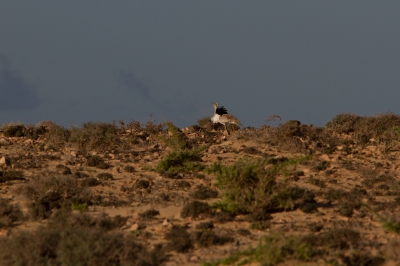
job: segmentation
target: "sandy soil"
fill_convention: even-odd
[[[395,146],[388,151],[383,151],[377,143],[372,140],[368,145],[337,146],[334,150],[324,153],[322,149],[314,149],[308,162],[300,164],[292,172],[303,173],[300,175],[290,174],[286,176],[280,175],[278,179],[311,191],[315,194],[316,211],[308,213],[298,209],[271,213],[270,227],[262,230],[251,229],[245,214],[236,215],[231,221],[223,222],[216,221],[214,217],[182,218],[181,211],[186,204],[194,200],[192,195],[199,184],[219,192],[218,197],[199,200],[210,204],[221,201],[221,190],[215,186],[217,176],[203,172],[183,172],[171,179],[153,170],[170,150],[162,141],[156,139],[132,146],[128,149],[112,150],[103,153],[92,151],[88,153],[102,157],[110,167],[106,169],[88,166],[86,157],[79,154],[78,149],[72,146],[58,150],[47,146],[45,137],[34,140],[23,137],[1,137],[0,158],[4,156],[10,160],[12,164],[3,167],[3,171],[23,171],[23,178],[19,180],[9,180],[0,183],[0,197],[20,206],[24,213],[28,216],[30,199],[19,193],[18,189],[30,183],[32,178],[54,174],[61,175],[63,165],[71,170],[70,176],[74,177],[77,172],[84,172],[90,177],[97,178],[98,173],[110,173],[114,178],[110,180],[99,180],[100,184],[89,188],[93,194],[101,196],[102,202],[109,202],[108,207],[101,204],[90,205],[85,213],[95,216],[103,212],[112,217],[119,215],[128,219],[119,230],[132,237],[150,249],[158,244],[169,245],[164,235],[175,225],[183,226],[191,233],[197,231],[196,226],[207,221],[213,221],[214,226],[213,230],[217,235],[233,237],[233,241],[220,245],[201,247],[195,243],[193,248],[186,252],[167,251],[168,258],[164,265],[198,265],[204,261],[211,262],[256,246],[263,237],[278,233],[288,236],[318,235],[339,228],[349,228],[361,234],[363,245],[355,249],[346,248],[334,254],[337,263],[351,265],[342,258],[357,250],[362,254],[384,258],[384,265],[395,265],[400,258],[399,235],[385,229],[377,215],[364,207],[354,208],[352,215],[343,215],[340,210],[343,202],[323,196],[331,189],[349,192],[356,188],[365,189],[366,195],[360,200],[384,218],[397,221],[399,211],[400,151]],[[208,139],[200,133],[186,130],[182,133],[187,140],[198,139],[199,146],[202,142],[211,146],[202,153],[202,164],[209,168],[215,161],[226,166],[232,165],[240,158],[246,156],[259,159],[305,156],[308,152],[293,152],[271,145],[259,138],[253,139],[239,132],[228,134],[221,132],[212,132]],[[40,225],[47,224],[47,219],[39,220],[26,219],[11,226],[0,229],[0,236],[10,237],[19,230],[34,230]],[[308,261],[286,259],[279,263],[283,265],[323,265],[332,263],[318,256]],[[142,219],[139,214],[151,209],[158,210],[160,214],[151,219]],[[391,176],[391,181],[377,180],[369,186],[365,181],[379,176]],[[373,258],[359,263],[367,265],[374,265]],[[124,169],[126,165],[134,167],[134,171],[128,172]],[[148,182],[142,187],[137,185],[142,179]],[[251,261],[246,265],[259,265],[257,261]],[[126,133],[122,138],[129,139],[130,134]],[[321,162],[326,162],[325,166],[318,168]]]

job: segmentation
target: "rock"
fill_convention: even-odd
[[[155,144],[151,146],[151,149],[159,149],[159,144]]]
[[[139,224],[137,223],[134,224],[127,230],[132,231],[137,231],[139,228]]]
[[[189,258],[191,259],[188,259],[192,262],[197,262],[201,259],[197,256],[195,255]]]
[[[2,169],[6,169],[10,164],[10,160],[4,156],[0,158],[0,168]]]
[[[76,157],[77,157],[77,155],[75,151],[71,151],[70,154],[71,156]]]
[[[12,144],[12,143],[7,140],[8,139],[2,138],[0,140],[0,146],[3,145],[4,146]]]
[[[274,165],[272,164],[268,164],[263,167],[265,168],[263,169],[268,170],[274,167]]]
[[[327,154],[323,154],[318,158],[321,160],[326,161],[330,161],[331,159]]]
[[[375,146],[367,146],[366,149],[368,149],[370,151],[376,151],[377,149],[377,147]]]
[[[33,146],[34,145],[34,141],[32,139],[28,139],[24,141],[24,144],[30,146],[28,145]]]
[[[3,237],[8,236],[10,233],[10,231],[6,229],[2,228],[1,230],[0,228],[0,236]]]
[[[76,158],[69,154],[64,155],[66,156],[61,156],[61,160],[62,158],[66,163],[67,164],[73,164],[71,165],[75,164],[75,160]]]
[[[121,172],[120,167],[117,167],[117,166],[113,168],[112,171],[113,174],[116,174]]]
[[[190,133],[186,134],[186,137],[190,139],[194,139],[197,138],[197,134],[195,133]]]
[[[170,220],[166,218],[163,222],[161,228],[162,231],[168,231],[172,229],[174,225],[169,221]]]

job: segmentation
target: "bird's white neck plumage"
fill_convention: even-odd
[[[219,119],[220,115],[219,115],[215,113],[214,112],[214,116],[212,118],[211,116],[211,121],[214,123],[218,123],[219,121]]]

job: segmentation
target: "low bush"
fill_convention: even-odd
[[[24,216],[18,205],[12,204],[6,200],[1,198],[0,199],[0,229],[3,228],[15,225],[18,221],[20,221],[24,220]]]
[[[63,127],[55,125],[49,127],[47,127],[47,131],[44,135],[45,138],[47,143],[53,147],[57,148],[61,148],[65,146],[69,141],[71,134],[70,130],[67,129]]]
[[[28,130],[26,128],[23,124],[18,124],[11,123],[7,124],[3,124],[2,128],[1,128],[5,137],[22,137],[27,135],[28,134]]]
[[[74,127],[70,130],[70,134],[69,141],[77,146],[80,152],[84,154],[89,150],[94,150],[103,151],[115,149],[120,143],[120,139],[118,134],[119,128],[113,123],[98,123],[88,122],[83,124],[81,128]]]
[[[195,191],[191,193],[191,195],[194,199],[203,200],[211,198],[216,198],[218,195],[218,191],[215,190],[202,185],[198,185]]]
[[[190,202],[184,206],[181,212],[181,217],[184,218],[190,217],[193,218],[197,218],[201,216],[210,216],[212,213],[212,209],[210,205],[204,202],[194,201],[192,202]]]
[[[14,170],[10,170],[6,171],[0,171],[0,183],[15,180],[25,180],[24,175],[22,171]]]
[[[110,173],[99,173],[97,176],[98,179],[103,180],[112,180],[114,179],[112,174]]]
[[[29,212],[32,219],[44,219],[50,217],[54,209],[58,209],[65,205],[66,206],[70,206],[73,204],[86,204],[90,205],[93,203],[94,197],[88,188],[88,184],[81,182],[75,178],[68,176],[64,176],[51,176],[35,177],[31,178],[27,184],[22,187],[19,191],[30,199]]]
[[[99,156],[93,155],[95,156],[87,156],[87,165],[91,167],[96,167],[100,169],[107,169],[111,166],[103,161],[105,160]]]
[[[335,116],[331,121],[326,124],[326,128],[340,134],[343,133],[347,134],[354,133],[354,140],[358,143],[364,145],[369,142],[370,138],[374,138],[381,143],[390,142],[396,140],[396,141],[400,140],[400,116],[391,113],[387,113],[374,116],[370,117],[364,117],[349,113],[345,113]]]
[[[289,159],[279,163],[278,162],[269,168],[265,167],[268,160],[263,161],[251,159],[245,157],[240,159],[233,166],[225,166],[215,163],[211,168],[207,169],[207,173],[215,173],[217,177],[217,181],[216,185],[221,189],[222,199],[218,207],[234,213],[250,213],[260,209],[271,211],[291,210],[305,203],[312,202],[314,195],[310,192],[298,187],[289,187],[284,183],[277,183],[276,178],[279,174],[287,175],[294,170],[296,165],[308,159],[308,157],[302,157]]]
[[[117,219],[113,219],[103,215],[98,218],[93,218],[85,214],[72,215],[71,213],[60,209],[60,213],[50,220],[47,226],[42,226],[33,231],[23,231],[13,233],[12,237],[0,239],[0,264],[3,265],[115,265],[160,265],[166,258],[162,250],[158,247],[150,251],[141,245],[137,243],[131,238],[116,230],[120,225]]]
[[[125,172],[131,173],[135,172],[135,167],[128,165],[127,165],[123,168]]]
[[[170,241],[169,242],[167,246],[167,249],[172,250],[174,250],[181,253],[185,253],[193,249],[193,241],[191,235],[187,232],[186,228],[179,226],[173,226],[171,230],[165,234],[165,239]]]
[[[234,240],[234,238],[229,236],[220,236],[214,233],[214,231],[210,230],[203,230],[199,231],[196,231],[194,234],[195,240],[201,248],[202,247],[208,247],[214,245],[223,245],[227,243],[235,241]]]
[[[204,146],[197,148],[191,148],[187,142],[186,143],[185,137],[181,135],[177,128],[171,123],[167,123],[169,133],[170,131],[171,138],[161,137],[160,138],[164,143],[172,149],[166,156],[166,157],[159,162],[156,168],[157,171],[161,173],[165,172],[172,173],[176,173],[184,171],[198,171],[204,169],[203,165],[198,162],[201,161],[201,154],[208,146]]]
[[[155,219],[153,218],[161,213],[157,210],[153,209],[150,209],[146,211],[138,214],[141,219],[148,220]]]

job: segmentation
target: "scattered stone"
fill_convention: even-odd
[[[329,161],[332,159],[326,154],[322,154],[319,158],[320,160],[325,161]]]
[[[140,224],[136,223],[134,224],[129,228],[127,229],[130,231],[137,231],[139,229],[139,225]]]
[[[10,164],[10,160],[7,158],[5,157],[7,156],[4,156],[0,158],[0,168],[2,169],[6,169]]]
[[[1,138],[0,141],[0,145],[6,146],[7,145],[11,145],[12,143],[12,142],[4,138]]]
[[[377,146],[366,146],[366,150],[367,149],[370,151],[376,151],[377,150]]]
[[[30,146],[28,145],[33,146],[34,145],[34,141],[32,139],[28,139],[24,141],[24,144]]]
[[[4,237],[9,236],[10,232],[11,231],[3,228],[1,228],[0,231],[0,237]]]
[[[117,166],[113,168],[112,171],[113,174],[121,173],[120,167],[117,167]]]
[[[149,155],[145,155],[143,158],[143,160],[147,162],[152,160],[151,156]]]
[[[191,259],[188,259],[192,262],[198,262],[200,259],[200,257],[199,257],[195,255],[189,258]]]

